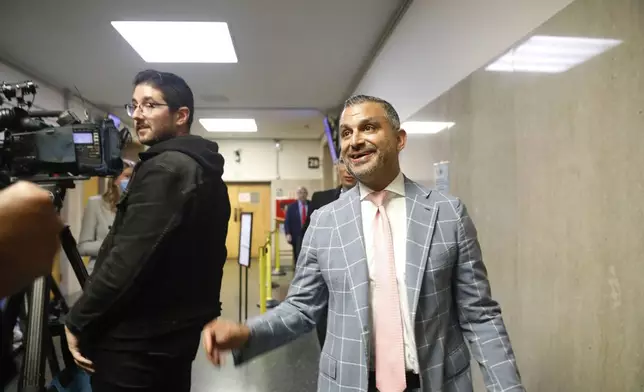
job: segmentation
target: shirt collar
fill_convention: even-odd
[[[400,196],[404,197],[405,195],[404,176],[401,171],[400,171],[393,181],[384,189],[386,190],[396,195],[396,196]],[[360,201],[365,200],[366,196],[374,192],[374,191],[362,183],[358,183],[359,188],[360,192]]]

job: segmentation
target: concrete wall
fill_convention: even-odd
[[[620,39],[623,44],[566,72],[557,74],[475,72],[417,114],[416,118],[453,121],[457,124],[450,131],[422,139],[428,155],[425,168],[440,160],[450,160],[451,191],[466,202],[475,221],[492,282],[493,293],[501,303],[528,392],[623,392],[644,390],[644,339],[641,334],[644,318],[642,309],[644,265],[639,262],[644,252],[644,209],[643,204],[644,168],[644,2],[637,0],[577,0],[532,33],[536,34]],[[481,372],[474,370],[478,383]],[[479,382],[476,391],[485,390]]]

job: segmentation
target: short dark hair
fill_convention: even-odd
[[[365,103],[376,103],[381,105],[384,109],[388,120],[390,124],[394,131],[399,130],[401,126],[399,116],[397,112],[394,108],[392,104],[385,100],[377,97],[365,95],[353,95],[346,100],[344,104],[344,109],[357,105]]]
[[[167,72],[162,72],[151,69],[139,72],[135,77],[133,83],[134,87],[143,84],[147,84],[152,86],[161,91],[168,107],[171,111],[175,111],[182,107],[187,107],[190,112],[187,124],[190,129],[194,116],[194,99],[192,91],[184,79],[175,74]]]

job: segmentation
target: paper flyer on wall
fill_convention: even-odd
[[[449,166],[448,168],[449,162],[447,161],[441,161],[443,162],[434,163],[434,168],[435,188],[439,191],[445,193],[449,193]]]

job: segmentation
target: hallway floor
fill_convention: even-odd
[[[313,332],[288,345],[256,359],[247,364],[237,368],[233,366],[231,357],[222,368],[215,368],[206,358],[203,351],[199,352],[193,365],[192,392],[213,392],[217,391],[236,392],[308,392],[316,390],[318,361],[320,350],[316,335]],[[239,266],[230,260],[225,267],[224,280],[222,287],[223,318],[238,320],[239,292]],[[248,313],[249,317],[259,314],[258,302],[259,296],[258,264],[253,263],[249,272],[249,306]],[[273,297],[281,301],[285,296],[293,273],[288,271],[286,276],[272,278],[280,286],[273,290]]]
[[[215,368],[206,358],[201,348],[193,365],[192,384],[192,392],[312,392],[316,390],[318,361],[320,350],[316,335],[312,332],[288,345],[256,359],[243,366],[235,368],[230,357],[222,368]],[[230,261],[225,265],[224,280],[222,285],[221,300],[223,305],[222,317],[231,320],[238,320],[239,292],[239,265],[234,261]],[[258,301],[259,297],[259,280],[257,263],[254,259],[248,277],[249,286],[248,317],[259,315]],[[273,290],[273,297],[278,300],[283,300],[286,295],[293,273],[288,271],[286,276],[272,278],[280,285]],[[5,388],[5,392],[15,392],[17,388],[17,379]],[[46,379],[51,380],[50,370],[46,367]],[[75,295],[68,299],[74,301],[79,296]],[[62,356],[58,358],[62,365]],[[58,338],[54,344],[59,345]],[[56,352],[60,353],[59,347]]]

